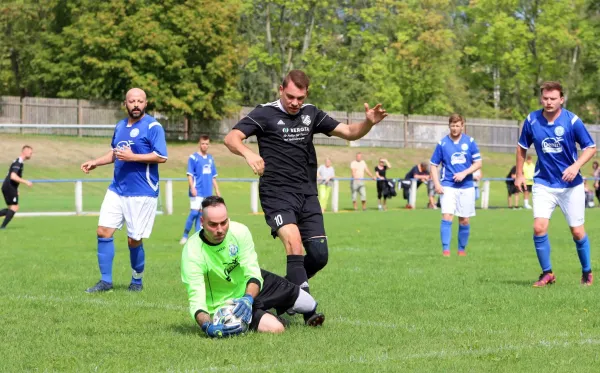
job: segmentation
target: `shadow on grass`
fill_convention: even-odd
[[[204,334],[200,328],[196,325],[188,323],[184,324],[172,324],[170,329],[179,334],[186,335],[196,335],[201,336]]]

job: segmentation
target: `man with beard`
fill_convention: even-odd
[[[102,204],[97,231],[97,253],[101,279],[96,285],[85,291],[89,293],[104,292],[113,290],[112,275],[112,265],[115,251],[113,236],[116,229],[121,229],[124,221],[127,226],[128,243],[133,277],[128,291],[141,291],[145,257],[142,239],[150,236],[154,222],[159,191],[159,181],[158,164],[167,162],[167,151],[164,130],[155,118],[145,113],[147,102],[145,92],[137,87],[127,91],[125,102],[129,117],[117,122],[111,144],[112,149],[104,155],[96,159],[82,163],[81,170],[87,174],[98,166],[115,163],[113,180],[108,189]]]

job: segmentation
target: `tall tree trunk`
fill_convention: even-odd
[[[266,38],[268,54],[271,58],[273,55],[273,42],[271,30],[271,24],[270,15],[271,5],[268,1],[266,5],[265,19],[266,17],[265,24]],[[273,92],[277,92],[278,86],[278,76],[277,72],[271,69],[269,74],[271,81],[271,85]]]
[[[301,52],[301,56],[302,58],[305,54],[310,45],[311,39],[315,21],[315,13],[316,3],[312,1],[311,7],[308,13],[308,21],[305,28],[305,32],[303,44]]]
[[[493,95],[494,105],[495,117],[499,117],[500,107],[500,95],[501,91],[500,80],[500,74],[498,66],[494,66],[493,69],[493,85],[494,83]]]
[[[576,45],[573,51],[573,53],[570,66],[569,75],[569,83],[568,87],[572,87],[566,90],[564,98],[564,103],[563,105],[566,109],[568,104],[569,94],[571,89],[575,84],[576,65],[577,65],[579,51],[579,47],[580,46]]]

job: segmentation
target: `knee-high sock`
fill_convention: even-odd
[[[3,222],[1,226],[3,228],[7,226],[10,221],[11,221],[15,214],[15,213],[13,210],[9,209],[8,210],[6,213],[6,215]]]
[[[190,212],[186,220],[183,236],[187,238],[189,233],[196,218],[198,217],[199,213],[197,210],[190,210]]]
[[[574,240],[577,249],[577,253],[582,267],[583,272],[591,272],[590,251],[590,245],[587,233],[584,238],[580,240]]]
[[[442,246],[442,249],[445,251],[449,250],[450,246],[451,238],[452,230],[451,232],[452,226],[452,221],[447,221],[442,219],[441,221],[440,230],[440,234]]]
[[[469,238],[470,234],[470,226],[469,224],[465,225],[460,225],[459,223],[458,238],[458,249],[459,251],[463,251],[465,250],[468,243]]]
[[[196,211],[197,213],[195,219],[195,231],[197,232],[201,230],[202,228],[200,217],[201,217],[201,213],[200,211]]]
[[[302,290],[309,292],[308,279],[304,265],[304,257],[301,255],[287,255],[287,273],[286,278],[291,282],[301,287]]]
[[[9,209],[7,208],[0,210],[0,217],[5,216],[7,213]]]
[[[131,282],[135,284],[142,284],[142,278],[144,269],[145,261],[145,254],[143,246],[143,243],[136,247],[129,247],[130,253],[130,261],[132,269],[132,278]]]
[[[112,283],[112,271],[113,261],[115,253],[114,240],[113,238],[104,238],[98,237],[98,249],[97,251],[98,263],[101,275],[101,280],[108,283]]]
[[[552,270],[550,257],[551,249],[550,243],[547,234],[541,236],[533,236],[534,243],[538,260],[543,272],[549,272]]]

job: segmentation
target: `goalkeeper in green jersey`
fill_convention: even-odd
[[[285,309],[292,308],[295,312],[304,314],[306,326],[320,326],[324,321],[324,315],[316,312],[317,304],[313,297],[298,286],[281,277],[267,271],[260,269],[251,233],[244,224],[229,221],[226,205],[221,197],[211,196],[204,199],[202,203],[202,230],[189,238],[183,249],[181,268],[182,280],[187,289],[189,301],[189,310],[193,318],[210,337],[222,337],[238,334],[243,331],[241,326],[211,323],[211,315],[231,300],[235,306],[233,313],[248,324],[250,330],[275,333],[283,332],[286,321],[269,312],[270,308]]]

